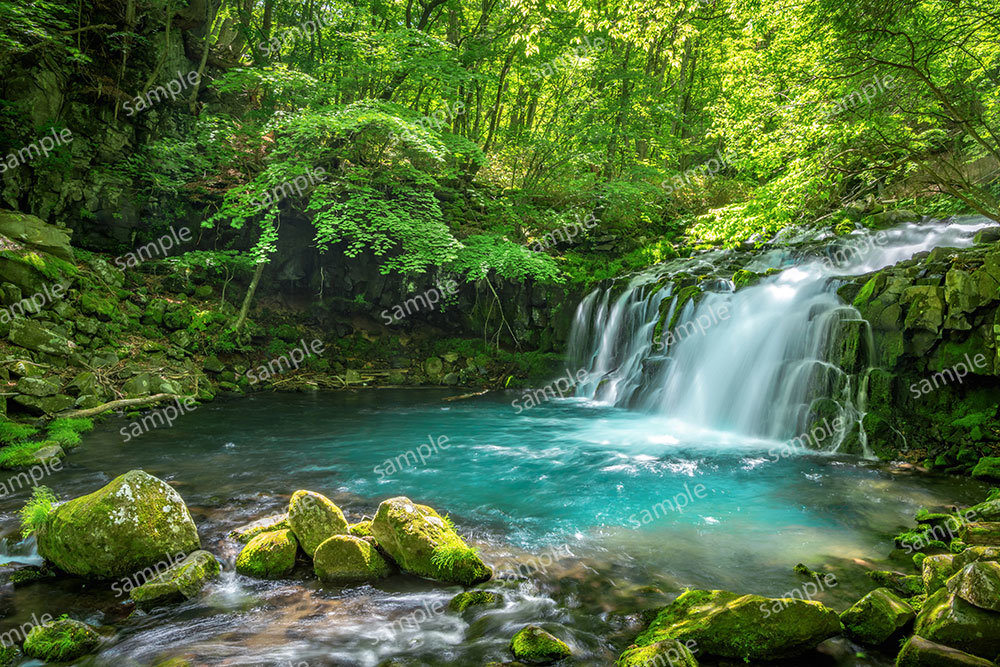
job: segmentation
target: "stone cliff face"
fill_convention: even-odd
[[[996,229],[980,231],[977,245],[968,249],[938,248],[869,275],[852,280],[840,288],[839,295],[854,305],[871,326],[852,333],[857,338],[843,347],[853,352],[842,363],[870,367],[867,389],[867,413],[863,421],[870,447],[882,458],[905,458],[951,472],[969,472],[980,457],[1000,455],[1000,430],[997,423],[1000,365],[1000,245]],[[870,360],[863,339],[870,332],[873,343]]]

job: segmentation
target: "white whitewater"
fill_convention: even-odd
[[[910,224],[876,233],[861,232],[831,240],[826,257],[794,257],[795,250],[771,250],[744,268],[760,272],[772,267],[783,270],[735,293],[731,280],[716,281],[697,303],[686,302],[673,330],[654,342],[654,331],[663,305],[670,321],[678,298],[656,284],[677,269],[665,266],[631,278],[627,286],[596,290],[583,299],[577,308],[569,345],[569,365],[589,370],[587,380],[577,386],[577,395],[602,403],[644,410],[678,420],[697,429],[737,433],[756,438],[783,440],[803,434],[822,415],[842,418],[843,429],[826,435],[818,448],[835,451],[853,429],[866,454],[864,435],[857,427],[863,416],[866,368],[846,372],[830,362],[838,335],[848,327],[861,327],[863,337],[870,342],[869,328],[852,305],[842,303],[835,291],[846,277],[866,274],[936,247],[966,247],[972,245],[975,232],[994,223],[982,218],[964,218],[957,221]],[[723,253],[702,255],[709,263]]]

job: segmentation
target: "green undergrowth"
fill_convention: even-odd
[[[19,512],[22,537],[26,538],[37,531],[44,523],[57,501],[55,494],[47,486],[37,486],[33,488],[31,497]]]

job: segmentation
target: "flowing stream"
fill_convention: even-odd
[[[622,291],[593,293],[580,305],[572,355],[598,379],[581,387],[580,396],[548,400],[528,409],[514,409],[521,391],[447,403],[443,389],[253,395],[204,405],[167,427],[123,443],[123,418],[105,420],[45,483],[63,499],[89,493],[128,469],[141,468],[172,483],[190,506],[205,547],[224,561],[224,575],[192,601],[134,614],[108,583],[59,580],[0,590],[1,633],[44,614],[72,616],[102,626],[107,638],[99,653],[79,665],[151,665],[174,656],[199,665],[377,665],[393,657],[408,665],[476,665],[509,660],[508,639],[526,623],[539,623],[568,641],[582,665],[610,665],[641,628],[640,611],[665,604],[686,587],[720,588],[780,596],[803,584],[791,568],[799,562],[837,575],[838,584],[816,597],[842,611],[871,587],[861,564],[874,565],[889,556],[892,535],[909,525],[918,508],[980,501],[986,488],[970,480],[931,476],[832,451],[774,455],[776,445],[795,430],[816,383],[805,380],[821,365],[831,327],[852,316],[833,293],[837,276],[865,272],[936,244],[965,245],[976,223],[947,226],[910,226],[889,233],[891,242],[848,267],[829,267],[782,252],[758,261],[785,270],[736,294],[724,283],[677,321],[683,322],[728,303],[732,315],[658,352],[651,343],[654,316],[671,296],[640,277]],[[461,589],[399,574],[372,586],[322,587],[304,560],[287,580],[257,581],[233,573],[239,545],[225,536],[230,529],[284,509],[290,494],[301,487],[325,493],[344,509],[351,523],[372,515],[381,499],[402,494],[449,514],[463,535],[502,576],[486,585],[505,597],[500,607],[472,607],[462,616],[446,610],[447,601]],[[27,489],[0,498],[1,546],[8,561],[39,563],[32,539],[20,540],[16,512],[28,495]],[[825,665],[890,665],[893,656],[859,651],[842,638],[823,645]],[[418,447],[444,436],[449,448],[418,457]]]

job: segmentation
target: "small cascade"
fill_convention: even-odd
[[[861,424],[874,352],[871,328],[854,307],[842,303],[836,291],[846,277],[863,275],[939,246],[960,247],[970,246],[975,232],[992,223],[980,217],[957,222],[910,224],[877,233],[861,232],[797,255],[794,248],[768,251],[747,266],[760,273],[771,267],[783,269],[737,291],[731,279],[702,280],[696,289],[684,267],[662,266],[631,278],[627,285],[595,290],[582,300],[577,309],[569,346],[569,363],[573,370],[585,368],[589,376],[577,386],[577,395],[602,403],[660,414],[699,429],[730,432],[772,440],[799,439],[799,443],[813,449],[870,454]],[[678,275],[682,288],[670,279]]]

